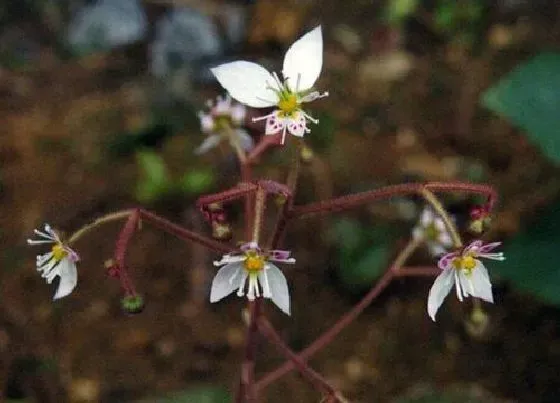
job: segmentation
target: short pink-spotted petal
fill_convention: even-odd
[[[458,256],[460,254],[457,252],[450,252],[441,257],[438,262],[438,267],[442,270],[448,269],[451,264],[451,262],[454,258]]]
[[[285,129],[286,125],[285,119],[280,117],[278,111],[273,112],[266,120],[265,133],[267,135],[271,135],[276,134],[281,131]]]
[[[294,118],[289,120],[287,124],[288,132],[295,136],[299,137],[303,137],[307,130],[306,125],[306,121],[305,116],[301,113],[296,113]]]

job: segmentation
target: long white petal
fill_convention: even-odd
[[[251,107],[260,108],[270,107],[276,104],[278,100],[278,96],[271,88],[277,89],[276,81],[270,73],[264,68],[258,64],[246,61],[237,61],[229,63],[223,64],[211,69],[212,72],[223,87],[233,98],[242,103]]]
[[[237,137],[237,141],[239,141],[239,144],[243,150],[248,151],[250,151],[254,146],[254,142],[252,138],[245,130],[241,129],[236,129],[235,133]]]
[[[57,290],[52,300],[60,299],[70,294],[77,285],[77,269],[75,263],[66,257],[65,259],[61,260],[59,264],[58,273],[60,279]]]
[[[446,269],[448,270],[443,270],[441,274],[436,278],[429,292],[428,299],[427,308],[429,316],[435,321],[435,316],[439,308],[442,304],[445,298],[449,293],[454,283],[454,274],[452,269]]]
[[[310,89],[319,77],[322,68],[323,54],[323,44],[321,26],[318,26],[293,43],[286,53],[283,65],[283,76],[292,91],[304,91]]]
[[[242,265],[239,263],[231,263],[221,268],[213,279],[212,282],[210,296],[210,302],[216,302],[230,294],[239,287],[239,282],[234,281],[242,269]]]
[[[487,269],[480,263],[472,272],[470,279],[474,290],[471,294],[473,297],[477,297],[482,299],[488,302],[493,303],[492,286],[488,274]]]
[[[285,313],[290,316],[290,298],[288,286],[287,281],[281,270],[273,264],[268,263],[265,269],[267,272],[266,274],[270,288],[272,302],[276,305]]]
[[[199,155],[206,153],[208,151],[218,145],[221,140],[221,136],[217,134],[213,134],[215,135],[210,135],[204,140],[200,146],[195,149],[194,154]]]

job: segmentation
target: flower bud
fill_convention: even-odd
[[[145,305],[143,297],[139,295],[135,294],[136,295],[127,295],[121,299],[121,306],[124,311],[129,314],[136,314],[141,313],[144,309]]]

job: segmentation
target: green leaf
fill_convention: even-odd
[[[318,119],[319,123],[312,128],[312,133],[305,139],[309,139],[309,143],[314,150],[314,151],[318,151],[328,149],[334,141],[334,136],[336,128],[336,123],[335,119],[332,115],[325,112],[318,112],[313,116]]]
[[[227,391],[220,387],[214,386],[201,386],[184,391],[175,393],[165,397],[155,398],[143,400],[137,403],[217,403],[228,403],[232,402],[231,397]]]
[[[165,163],[159,154],[149,151],[141,151],[136,154],[138,164],[142,172],[141,177],[137,184],[136,197],[140,202],[147,203],[153,202],[171,190],[171,184]]]
[[[560,53],[542,53],[518,67],[504,78],[496,85],[485,92],[482,97],[482,102],[485,107],[508,118],[515,124],[526,131],[529,138],[551,159],[555,162],[560,162],[560,72]]]
[[[373,245],[369,248],[357,259],[349,259],[349,256],[343,256],[342,263],[338,274],[341,281],[349,288],[363,288],[372,285],[377,278],[385,271],[389,262],[390,252],[390,242],[384,242],[377,245]]]
[[[385,17],[387,21],[391,24],[399,24],[415,13],[417,9],[419,4],[418,0],[390,0],[385,10]]]
[[[182,191],[186,193],[193,194],[199,194],[208,191],[213,184],[215,178],[214,171],[210,169],[196,168],[196,170],[192,170],[185,173],[182,177],[179,182],[179,186]]]
[[[343,285],[352,290],[367,288],[382,274],[387,267],[391,253],[391,246],[395,239],[396,232],[387,226],[381,225],[373,227],[365,225],[354,219],[340,219],[335,222],[331,228],[331,237],[338,249],[338,268],[337,275]]]
[[[560,202],[557,202],[543,213],[539,220],[525,230],[521,232],[504,246],[504,254],[507,260],[503,262],[497,262],[491,265],[490,271],[508,280],[521,290],[527,291],[549,303],[560,306],[560,262],[558,258],[558,250],[560,243]]]

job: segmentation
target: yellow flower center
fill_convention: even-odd
[[[60,261],[65,258],[68,254],[68,252],[63,248],[62,244],[58,244],[58,243],[53,246],[51,252],[52,250],[53,257],[57,262]]]
[[[467,274],[470,274],[472,270],[476,267],[476,261],[474,257],[470,255],[464,255],[466,256],[461,256],[453,259],[452,263],[455,269],[458,270],[463,270],[467,272]]]
[[[277,105],[278,107],[285,116],[291,116],[293,112],[297,110],[299,106],[298,103],[297,97],[294,93],[289,93],[287,94],[281,98]]]
[[[438,239],[439,235],[439,231],[433,223],[432,223],[428,225],[425,230],[425,236],[430,240],[434,241]]]
[[[255,273],[263,270],[265,263],[265,259],[254,251],[250,251],[246,253],[246,259],[244,262],[244,269],[250,273]]]
[[[232,121],[229,115],[219,115],[214,118],[214,124],[213,131],[216,132],[220,132],[230,128],[233,126]]]

